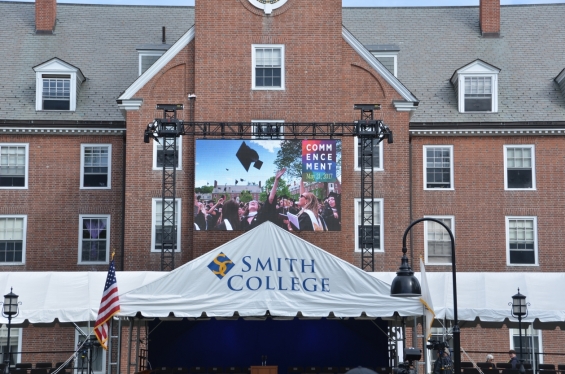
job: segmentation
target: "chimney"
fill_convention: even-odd
[[[480,23],[481,33],[483,37],[500,37],[500,0],[480,0],[479,21]]]
[[[35,0],[35,15],[36,33],[41,34],[52,34],[54,30],[55,26],[56,18],[56,0]]]

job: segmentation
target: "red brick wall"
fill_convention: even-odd
[[[550,271],[555,272],[562,271],[565,257],[559,244],[563,242],[563,233],[560,227],[565,218],[565,214],[554,201],[559,198],[556,194],[565,181],[561,168],[562,159],[559,155],[559,146],[563,138],[550,136],[470,137],[414,137],[412,141],[412,171],[413,177],[414,219],[429,215],[453,215],[455,219],[455,230],[457,271],[473,272],[490,271]],[[539,266],[507,266],[505,216],[537,216]],[[504,146],[514,144],[535,144],[535,161],[536,191],[504,191]],[[423,191],[423,145],[453,145],[454,175],[454,191],[431,190]],[[415,243],[415,258],[424,255],[423,224],[414,227]],[[451,267],[429,266],[426,271],[451,271]]]
[[[151,171],[151,145],[142,143],[143,130],[152,119],[163,115],[154,110],[156,103],[185,103],[183,119],[190,120],[186,94],[195,92],[196,97],[195,121],[250,121],[254,119],[282,119],[286,122],[354,122],[360,114],[352,108],[355,103],[382,103],[383,109],[375,115],[382,116],[395,133],[395,144],[385,144],[385,171],[375,174],[376,197],[385,198],[385,253],[376,254],[375,270],[395,270],[399,265],[400,247],[395,241],[409,222],[408,213],[408,114],[396,112],[391,100],[400,99],[399,95],[359,57],[341,37],[341,1],[327,0],[303,2],[290,0],[286,5],[267,16],[246,2],[223,2],[221,7],[210,2],[198,2],[196,8],[196,39],[135,96],[145,99],[141,110],[128,112],[128,132],[126,212],[126,270],[160,270],[160,253],[150,253],[151,227],[151,197],[161,197],[161,171]],[[354,137],[343,137],[342,163],[343,219],[341,232],[297,234],[317,245],[359,266],[359,254],[354,252],[354,198],[360,196],[359,172],[354,171]],[[183,142],[183,170],[177,172],[177,198],[182,198],[182,253],[176,258],[176,267],[240,235],[232,232],[192,232],[192,223],[194,143],[186,136]],[[262,44],[285,44],[285,59],[286,89],[282,91],[255,91],[251,89],[251,45]],[[400,178],[393,181],[391,175]]]
[[[25,265],[0,266],[3,271],[91,271],[98,270],[107,271],[107,265],[78,265],[79,214],[107,214],[111,215],[110,246],[116,249],[116,263],[119,268],[121,258],[123,175],[123,146],[123,136],[78,135],[1,135],[0,143],[29,143],[29,156],[28,189],[2,189],[0,195],[0,214],[5,215],[16,214],[27,215],[27,224]],[[80,189],[81,144],[94,144],[99,143],[112,145],[112,166],[111,189],[107,190]]]

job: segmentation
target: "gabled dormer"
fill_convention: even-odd
[[[455,71],[451,79],[451,82],[455,88],[458,96],[458,109],[460,113],[496,113],[498,110],[498,76],[500,69],[481,60],[475,60],[475,61]]]
[[[75,111],[77,99],[82,84],[86,79],[80,69],[57,58],[54,58],[32,68],[36,74],[36,111]]]

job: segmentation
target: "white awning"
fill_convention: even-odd
[[[13,292],[19,296],[19,314],[11,320],[13,324],[20,324],[26,322],[37,324],[52,323],[57,321],[61,323],[91,321],[95,320],[98,312],[107,274],[106,272],[0,272],[0,289],[4,292],[1,296],[7,294],[13,287]],[[163,276],[166,272],[116,272],[119,292],[126,292]],[[0,323],[7,323],[7,318],[0,317]]]
[[[479,323],[484,327],[495,327],[504,324],[510,327],[517,327],[518,322],[517,318],[511,316],[511,307],[512,297],[520,288],[520,293],[526,296],[526,300],[529,304],[527,317],[522,318],[522,322],[533,323],[535,328],[542,328],[553,329],[557,326],[565,327],[565,288],[561,286],[565,283],[565,273],[527,272],[456,272],[458,317],[461,327],[471,327]],[[426,267],[426,275],[437,320],[447,319],[451,321],[454,317],[453,308],[453,281],[452,272],[431,272],[430,267]],[[376,273],[370,273],[379,280],[390,283],[396,274],[392,272],[388,273]],[[420,280],[420,272],[414,273]]]

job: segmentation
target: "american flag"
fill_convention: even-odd
[[[102,347],[107,351],[107,345],[109,326],[109,320],[120,311],[117,283],[114,261],[112,260],[110,264],[103,293],[97,318],[94,329],[95,334]]]

